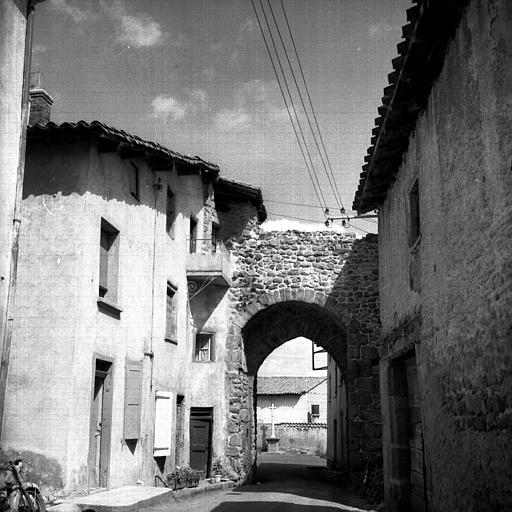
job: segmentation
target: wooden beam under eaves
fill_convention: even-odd
[[[130,144],[120,143],[117,149],[117,152],[122,159],[137,158],[142,158],[146,156],[146,151],[143,149],[131,146]]]

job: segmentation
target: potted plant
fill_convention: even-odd
[[[183,469],[186,474],[186,477],[187,487],[197,487],[199,484],[200,477],[200,473],[198,471],[194,470],[189,467],[186,467]]]
[[[221,459],[219,457],[215,458],[212,464],[212,483],[218,483],[221,481],[223,470]]]
[[[167,474],[167,482],[173,490],[177,490],[182,489],[187,486],[186,475],[183,469],[178,466],[176,466],[174,470]]]

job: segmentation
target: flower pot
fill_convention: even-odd
[[[187,480],[187,487],[197,487],[199,484],[199,477],[197,476],[190,476]]]

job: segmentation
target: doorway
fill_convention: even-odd
[[[212,408],[192,407],[190,414],[190,468],[201,472],[203,478],[210,474],[211,458],[212,429],[213,421],[213,412]]]
[[[90,422],[89,455],[88,457],[89,477],[89,487],[94,488],[101,487],[108,488],[109,476],[109,468],[112,414],[112,381],[113,361],[94,358],[94,370],[93,391]]]
[[[180,466],[183,464],[184,432],[185,412],[184,395],[178,395],[176,401],[176,424],[175,447],[175,465]]]

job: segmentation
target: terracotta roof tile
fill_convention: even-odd
[[[325,381],[326,381],[327,377],[312,377],[278,376],[273,376],[269,377],[259,377],[257,380],[257,395],[300,395],[308,392]]]

